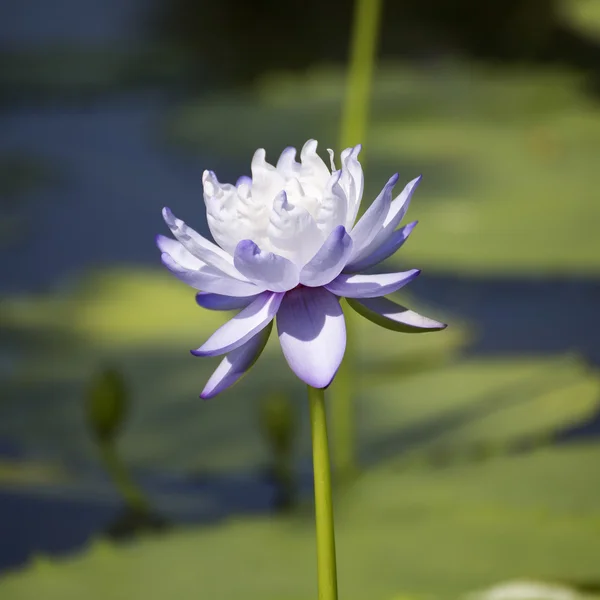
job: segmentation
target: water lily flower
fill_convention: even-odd
[[[196,297],[199,306],[212,310],[241,310],[192,353],[197,356],[225,356],[201,393],[202,398],[213,397],[239,380],[257,360],[266,345],[275,318],[281,347],[291,369],[302,381],[315,388],[325,388],[331,383],[342,361],[346,344],[346,328],[340,298],[346,298],[349,305],[361,315],[381,326],[400,332],[415,333],[444,329],[447,325],[418,314],[384,297],[416,279],[420,272],[416,269],[390,273],[363,273],[392,255],[402,246],[416,225],[416,221],[398,228],[408,208],[411,197],[421,178],[413,179],[394,199],[393,190],[399,175],[392,176],[361,218],[357,220],[363,192],[363,171],[358,157],[361,147],[348,148],[340,154],[340,168],[336,168],[333,151],[329,150],[331,169],[317,154],[317,141],[309,140],[302,149],[297,163],[295,148],[285,148],[275,166],[267,163],[264,149],[256,150],[251,165],[252,177],[241,176],[235,185],[220,183],[212,171],[203,172],[203,185],[208,225],[216,243],[211,242],[189,227],[166,207],[162,214],[175,239],[159,235],[157,241],[164,265],[178,278],[199,291]]]

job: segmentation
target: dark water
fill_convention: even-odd
[[[59,175],[51,185],[45,185],[27,195],[20,210],[24,223],[14,241],[0,255],[0,293],[46,290],[92,266],[124,263],[155,266],[158,258],[152,242],[155,234],[163,229],[160,210],[165,204],[194,223],[203,221],[200,174],[207,164],[228,179],[235,179],[235,165],[217,163],[208,151],[195,159],[166,144],[160,130],[171,102],[166,92],[148,90],[103,99],[101,103],[13,107],[0,113],[0,152],[17,152],[38,158]],[[411,285],[411,291],[428,303],[475,324],[477,336],[469,352],[476,354],[545,353],[580,352],[595,366],[600,365],[600,328],[597,317],[600,306],[600,280],[570,279],[479,279],[462,276],[445,277],[429,273]],[[97,490],[107,490],[100,475],[91,478],[88,490],[51,489],[43,493],[0,489],[0,569],[22,564],[32,553],[62,552],[78,548],[115,518],[119,511],[118,498],[110,495],[99,501]],[[30,48],[49,42],[113,43],[126,41],[134,45],[141,34],[132,26],[139,21],[138,13],[146,3],[139,0],[100,2],[89,0],[62,0],[52,3],[52,18],[48,17],[49,4],[44,0],[31,0],[7,4],[0,10],[0,40],[7,48]],[[177,523],[215,521],[240,512],[266,511],[273,507],[274,487],[258,473],[194,482],[150,475],[144,483],[157,509]],[[18,456],[19,449],[0,440],[0,455],[6,458]],[[303,490],[310,490],[310,472],[302,473]]]

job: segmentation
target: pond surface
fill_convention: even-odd
[[[160,130],[173,101],[163,91],[147,90],[79,104],[8,107],[0,114],[0,153],[28,154],[58,174],[54,181],[29,194],[21,211],[24,226],[0,257],[0,293],[47,290],[92,266],[123,264],[156,265],[158,258],[153,235],[165,229],[159,212],[165,204],[194,223],[204,223],[200,177],[207,164],[227,180],[235,179],[239,165],[218,163],[207,150],[194,158],[165,143]],[[428,303],[475,324],[478,334],[469,352],[477,354],[580,352],[594,365],[600,365],[600,327],[597,315],[600,305],[600,280],[475,278],[429,274],[411,285],[411,291]],[[22,564],[32,553],[61,552],[77,548],[112,521],[120,508],[117,497],[106,493],[106,480],[98,473],[82,489],[58,488],[28,492],[25,488],[0,490],[0,569]],[[7,6],[0,14],[0,40],[9,48],[28,48],[50,41],[79,41],[85,43],[132,40],[140,33],[131,31],[132,18],[145,3],[138,0],[104,2],[65,0],[52,4],[52,19],[47,16],[48,3],[44,0],[29,0]],[[178,522],[211,522],[235,513],[268,510],[273,506],[274,488],[260,473],[195,482],[154,475],[146,477],[144,484],[160,512]],[[13,459],[20,451],[0,440],[0,456]],[[11,357],[0,352],[0,367],[10,370]],[[302,474],[303,490],[311,489],[308,469]]]

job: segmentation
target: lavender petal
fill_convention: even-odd
[[[266,345],[273,326],[272,320],[266,327],[252,337],[245,343],[229,353],[225,357],[210,377],[200,396],[202,399],[210,399],[233,385],[243,377],[259,358]]]
[[[324,287],[331,292],[339,296],[350,298],[371,298],[383,296],[392,293],[396,291],[416,278],[420,274],[420,270],[413,269],[405,272],[382,274],[342,274],[329,284]]]
[[[341,363],[344,354],[346,342],[346,333],[344,317],[338,298],[323,288],[313,288],[299,287],[286,294],[277,315],[277,325],[280,342],[284,355],[292,371],[303,381],[312,387],[321,388],[327,387],[333,379]]]
[[[273,319],[279,308],[284,295],[280,293],[265,292],[260,295],[250,304],[217,330],[202,346],[190,352],[196,356],[215,356],[225,354],[241,346],[267,326]]]
[[[364,257],[348,264],[343,271],[346,273],[358,273],[376,265],[393,255],[405,242],[417,224],[417,220],[407,225],[396,231],[377,248],[372,252]]]
[[[288,259],[271,252],[263,252],[252,240],[243,240],[238,243],[234,255],[234,263],[237,270],[250,280],[258,284],[262,284],[272,291],[277,292],[284,292],[295,287],[299,281],[298,267]]]
[[[338,226],[333,230],[314,257],[303,267],[300,273],[300,283],[310,287],[318,287],[330,282],[338,276],[346,264],[352,250],[353,241],[343,226]]]
[[[386,298],[381,297],[377,298],[349,299],[346,301],[353,309],[364,317],[377,324],[383,327],[394,331],[406,333],[423,333],[445,329],[447,325],[419,314]]]

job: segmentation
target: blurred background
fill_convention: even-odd
[[[274,338],[249,377],[214,401],[204,402],[197,397],[216,363],[189,355],[227,317],[197,308],[192,290],[162,271],[153,236],[167,232],[159,213],[164,205],[207,235],[200,178],[206,167],[228,182],[248,172],[253,151],[263,146],[271,163],[285,147],[318,138],[321,152],[339,145],[353,14],[352,0],[281,2],[263,0],[5,0],[0,3],[0,592],[2,599],[191,598],[302,600],[316,597],[309,427],[303,386],[290,374]],[[355,440],[358,474],[336,488],[340,597],[350,600],[462,598],[508,582],[531,580],[551,587],[530,597],[600,597],[600,324],[600,0],[384,0],[364,146],[367,203],[395,171],[403,182],[424,174],[408,217],[421,225],[389,266],[424,270],[399,300],[451,325],[445,332],[421,336],[397,335],[356,318]]]

